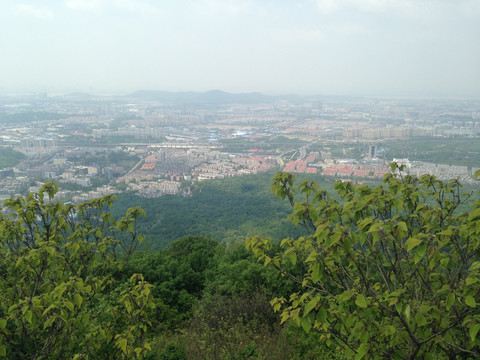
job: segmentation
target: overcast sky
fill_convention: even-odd
[[[441,96],[480,97],[480,0],[197,0],[0,0],[0,93],[45,91],[51,93],[82,91],[97,93],[126,93],[139,89],[182,91],[219,89],[232,92],[296,93],[301,94],[395,96]]]

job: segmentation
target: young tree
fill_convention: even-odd
[[[116,221],[108,211],[114,199],[110,196],[79,205],[64,204],[52,201],[59,186],[47,182],[38,193],[4,201],[4,215],[0,215],[0,357],[12,359],[55,359],[78,358],[130,359],[143,357],[150,347],[144,338],[149,324],[148,316],[153,304],[149,285],[140,274],[133,275],[126,283],[118,284],[114,275],[122,266],[141,239],[136,233],[136,220],[144,211],[138,208],[128,209],[126,216]]]
[[[392,163],[393,174],[386,174],[383,185],[372,188],[365,185],[357,186],[349,182],[337,182],[335,186],[337,194],[334,199],[313,182],[306,181],[294,188],[294,175],[279,172],[273,179],[272,190],[277,197],[287,198],[294,209],[289,218],[295,225],[301,224],[310,230],[310,235],[296,239],[287,238],[282,241],[282,251],[273,256],[267,255],[272,241],[255,237],[247,240],[247,247],[266,265],[272,265],[285,275],[302,284],[303,290],[293,294],[288,298],[277,298],[271,301],[274,310],[282,312],[282,322],[291,320],[307,331],[318,331],[321,340],[344,354],[346,358],[435,359],[480,358],[480,286],[480,201],[476,201],[470,212],[461,212],[459,207],[469,195],[461,195],[461,184],[456,180],[442,182],[432,176],[425,175],[419,178],[401,175],[402,168]],[[295,276],[285,270],[285,264],[302,262],[305,270],[302,276]]]

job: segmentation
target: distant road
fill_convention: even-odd
[[[303,146],[298,149],[291,150],[278,155],[277,160],[277,161],[282,167],[284,164],[284,162],[282,158],[288,154],[293,153],[292,158],[292,160],[298,151],[300,154],[298,160],[301,160],[306,157],[307,153],[307,149],[313,145],[314,144],[320,141],[320,139],[317,139],[308,144]]]
[[[140,160],[126,173],[128,174],[132,173],[134,171],[139,167],[143,160],[143,158],[140,158]]]

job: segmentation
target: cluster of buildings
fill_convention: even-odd
[[[331,164],[324,167],[321,174],[327,176],[334,176],[342,178],[360,177],[363,178],[382,178],[385,174],[389,172],[388,166],[382,164],[342,163],[337,164]]]
[[[361,126],[349,127],[344,128],[342,132],[343,138],[348,139],[354,139],[359,138],[371,140],[376,139],[404,139],[410,137],[415,130],[415,136],[425,136],[431,132],[423,129],[415,129],[407,127],[395,127],[373,128],[368,127],[362,124]]]
[[[108,195],[116,194],[121,192],[121,191],[112,186],[108,185],[103,186],[99,187],[94,190],[80,193],[81,194],[75,193],[72,197],[72,202],[76,203],[80,203],[88,201]],[[65,194],[59,193],[57,197],[65,198]]]
[[[287,172],[306,173],[312,173],[327,176],[336,177],[340,179],[349,178],[362,178],[379,179],[383,178],[385,174],[389,173],[390,169],[387,162],[376,159],[368,159],[360,161],[354,160],[340,160],[336,161],[329,159],[318,161],[311,155],[307,158],[302,160],[290,161],[284,166],[283,171]],[[465,166],[438,164],[428,162],[414,161],[407,159],[393,159],[394,162],[405,165],[404,173],[419,177],[425,174],[434,176],[441,180],[447,181],[451,179],[459,179],[460,182],[473,184],[475,181],[473,174],[478,169]]]
[[[295,160],[290,160],[286,165],[283,170],[283,171],[287,172],[310,173],[316,174],[321,166],[319,163],[315,163],[318,157],[318,153],[311,152],[305,159]]]
[[[200,181],[213,179],[255,174],[268,171],[274,167],[276,163],[276,159],[272,157],[252,156],[248,157],[242,156],[233,157],[228,161],[219,161],[213,162],[196,167],[192,172],[192,178]]]
[[[208,150],[204,153],[197,148],[184,149],[178,148],[164,148],[160,150],[149,151],[145,157],[143,165],[137,170],[131,171],[117,179],[116,183],[125,183],[128,190],[136,191],[140,196],[153,197],[165,194],[177,194],[181,192],[182,181],[199,181],[225,178],[259,173],[268,171],[276,165],[276,159],[272,157],[265,157],[253,155],[247,156],[236,156],[231,154]]]
[[[276,158],[269,156],[260,156],[252,154],[236,155],[200,146],[189,145],[182,147],[175,143],[169,143],[165,142],[163,146],[154,145],[143,146],[143,162],[136,168],[132,169],[114,181],[118,184],[125,184],[127,190],[134,191],[141,196],[150,197],[160,196],[164,194],[178,194],[182,192],[182,182],[199,181],[224,178],[265,172],[273,168],[276,163]]]
[[[338,163],[331,159],[327,159],[318,161],[314,155],[309,155],[308,157],[302,160],[291,161],[287,163],[282,171],[289,172],[306,173],[319,174],[323,176],[329,176],[343,178],[361,177],[364,178],[381,178],[390,171],[384,163],[364,163],[353,160],[342,160]]]
[[[460,182],[465,183],[475,183],[473,175],[477,168],[470,168],[466,166],[437,164],[428,162],[415,161],[411,161],[408,159],[393,159],[394,162],[405,165],[405,173],[419,177],[425,174],[433,175],[442,180],[459,179]]]
[[[171,181],[160,179],[155,180],[157,181],[142,181],[138,183],[128,183],[128,190],[136,192],[140,196],[148,198],[158,197],[165,194],[170,194],[175,195],[179,194],[181,187],[181,183],[177,181]]]

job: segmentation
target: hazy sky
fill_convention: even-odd
[[[97,93],[125,93],[138,89],[170,90],[175,91],[220,89],[233,92],[297,93],[302,94],[398,96],[439,96],[480,97],[480,0],[197,0],[29,0],[0,0],[0,93],[43,91],[54,93],[81,91]]]

